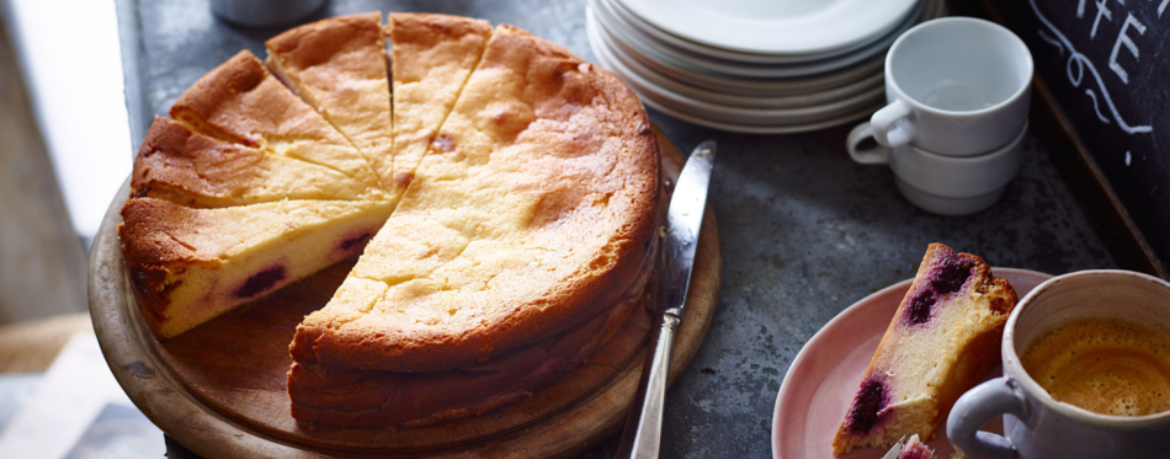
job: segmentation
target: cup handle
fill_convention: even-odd
[[[878,143],[890,148],[894,148],[909,143],[914,134],[913,127],[910,123],[895,123],[910,115],[911,109],[906,103],[900,100],[895,100],[894,102],[880,109],[872,115],[871,122],[873,129],[873,136]]]
[[[865,139],[874,136],[870,121],[857,126],[848,134],[846,147],[850,156],[855,162],[866,165],[875,164],[888,164],[891,150],[879,144],[873,148],[860,150],[856,147]]]
[[[1007,437],[977,430],[988,421],[1003,414],[1011,414],[1021,419],[1025,417],[1026,407],[1022,396],[1017,391],[1018,384],[1014,379],[1004,376],[983,383],[970,390],[960,397],[954,405],[947,420],[947,434],[950,442],[967,456],[973,459],[1014,459],[1018,457],[1017,450]]]

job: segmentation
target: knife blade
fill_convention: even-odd
[[[665,308],[656,317],[657,334],[653,334],[648,355],[631,412],[626,424],[618,457],[643,458],[658,458],[661,433],[662,417],[669,363],[675,333],[682,319],[689,287],[702,221],[705,211],[709,185],[716,149],[715,141],[708,140],[699,144],[688,159],[678,179],[668,208],[664,239],[662,244],[663,260],[661,276],[662,292],[660,305]]]

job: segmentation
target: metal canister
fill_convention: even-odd
[[[269,26],[289,24],[308,16],[321,8],[328,0],[209,0],[212,12],[217,16],[227,21],[248,26]]]

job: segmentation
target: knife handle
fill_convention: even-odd
[[[617,457],[636,459],[651,459],[659,457],[664,402],[671,354],[675,334],[680,322],[680,318],[668,312],[662,316],[659,332],[651,344],[651,353],[648,357],[647,366],[643,369],[635,402],[641,401],[641,406],[636,405],[632,408],[638,416],[631,415],[627,422]]]

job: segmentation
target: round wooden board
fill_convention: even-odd
[[[290,415],[284,377],[292,361],[287,349],[298,323],[307,314],[323,306],[352,267],[352,261],[336,265],[164,343],[157,341],[146,325],[129,287],[118,238],[119,211],[129,193],[128,182],[110,207],[95,240],[90,262],[89,295],[95,331],[111,370],[131,399],[155,424],[186,447],[203,457],[292,458],[339,456],[518,457],[566,456],[582,452],[621,429],[631,404],[644,360],[650,315],[640,308],[598,355],[559,382],[515,404],[490,414],[426,427],[346,429],[318,426],[311,428],[298,424]],[[685,316],[673,349],[670,381],[677,379],[697,351],[712,320],[720,284],[721,255],[714,213],[707,209]],[[682,158],[675,146],[656,130],[664,161],[664,175],[673,182],[682,166]]]

